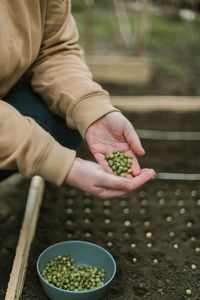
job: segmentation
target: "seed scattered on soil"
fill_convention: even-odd
[[[110,249],[113,245],[113,243],[109,241],[108,243],[107,241],[107,245]]]
[[[127,220],[124,222],[124,226],[127,227],[131,226],[131,222],[128,220]]]
[[[171,238],[175,237],[175,233],[174,232],[170,232],[169,235],[170,239]]]
[[[192,293],[190,289],[187,289],[186,292],[187,295],[191,295]]]
[[[154,258],[156,259],[153,259],[153,264],[158,264],[158,259]]]
[[[192,264],[191,267],[192,270],[196,270],[197,268],[198,267],[194,264]]]
[[[176,251],[179,247],[179,246],[176,242],[173,246],[173,247]]]
[[[151,232],[147,232],[146,235],[147,238],[151,238],[152,237],[152,233]]]
[[[133,257],[132,261],[133,263],[137,263],[137,258]]]

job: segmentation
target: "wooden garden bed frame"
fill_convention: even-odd
[[[139,85],[146,84],[150,81],[152,72],[151,71],[151,67],[149,63],[148,57],[140,56],[136,56],[132,57],[128,56],[113,56],[109,55],[105,56],[104,55],[100,56],[94,55],[96,56],[90,56],[86,57],[87,63],[94,77],[95,81],[104,83],[123,84],[135,84]]]
[[[183,112],[200,111],[200,96],[144,96],[113,96],[112,99],[112,104],[118,108],[123,111],[138,112],[163,111],[170,111]]]

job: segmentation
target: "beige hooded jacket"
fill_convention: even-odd
[[[1,0],[0,5],[0,129],[0,169],[17,169],[26,177],[31,177],[36,174],[58,185],[62,184],[71,166],[76,155],[75,151],[64,147],[59,144],[31,118],[22,116],[19,112],[3,100],[8,92],[23,75],[30,81],[34,91],[40,95],[46,103],[51,111],[64,118],[70,128],[78,129],[83,138],[88,127],[96,120],[107,113],[116,110],[111,104],[109,94],[92,80],[92,76],[84,60],[82,50],[77,44],[78,34],[74,20],[71,14],[70,0]]]

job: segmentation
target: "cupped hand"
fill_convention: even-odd
[[[139,187],[152,178],[155,173],[153,169],[143,169],[138,176],[129,178],[125,178],[111,174],[105,172],[103,168],[97,163],[85,160],[78,158],[76,158],[73,163],[71,168],[65,180],[66,183],[82,190],[90,193],[100,198],[105,199],[123,196],[129,192]]]
[[[133,157],[133,159],[131,167],[133,171],[133,176],[139,175],[141,171],[136,155],[144,155],[145,152],[142,146],[139,138],[132,125],[127,118],[123,116],[120,112],[110,112],[96,121],[87,129],[85,137],[89,148],[96,160],[103,168],[106,172],[113,173],[104,157],[105,153],[111,153],[115,150],[125,153]]]

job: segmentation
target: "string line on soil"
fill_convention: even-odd
[[[192,180],[190,181],[195,180],[200,180],[200,174],[192,174],[176,173],[164,173],[160,172],[155,175],[153,179],[157,179],[170,180]]]
[[[141,139],[148,139],[165,140],[200,140],[200,132],[187,132],[169,131],[150,130],[140,129],[136,129],[136,131]]]

